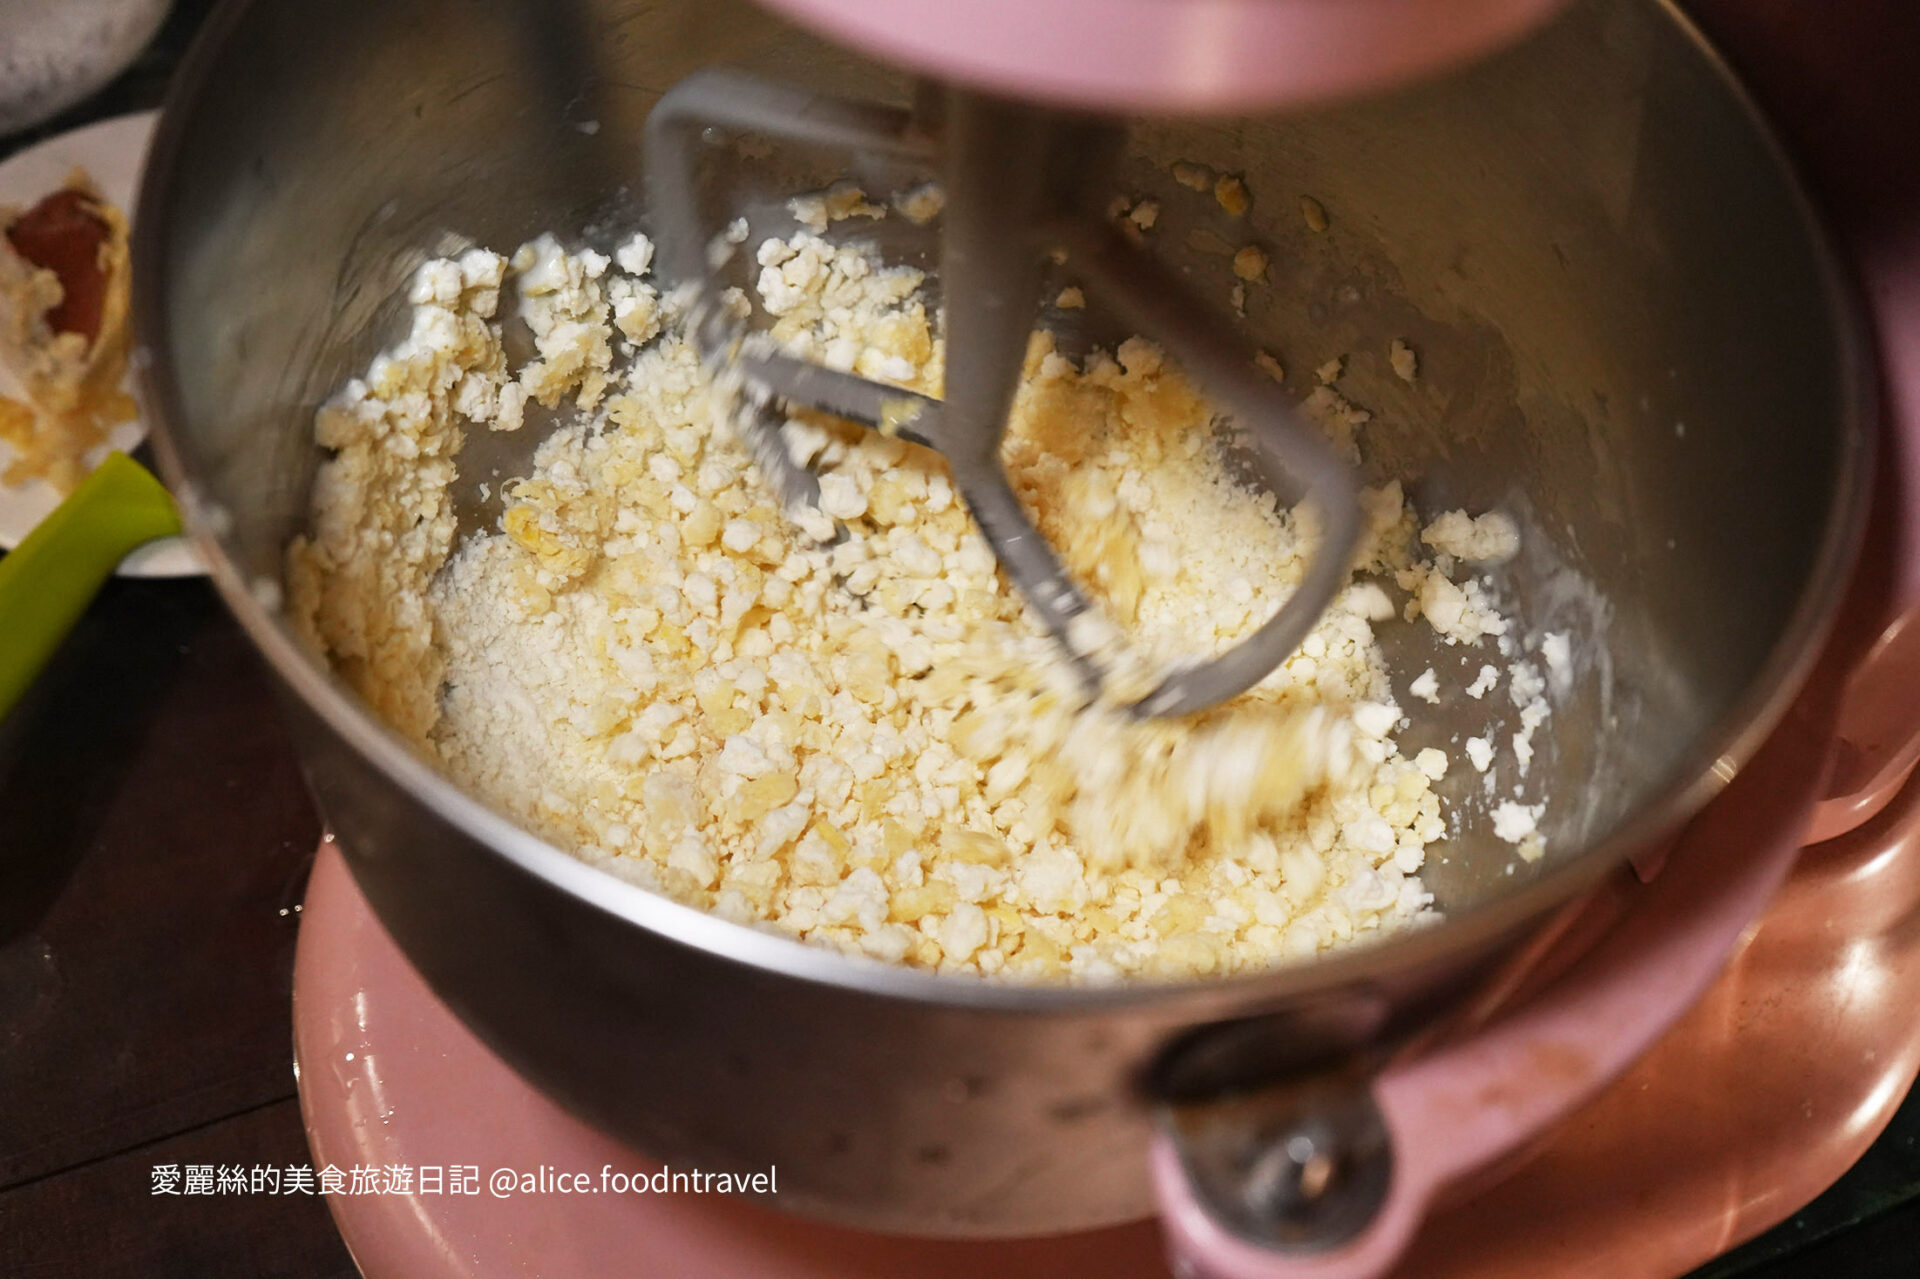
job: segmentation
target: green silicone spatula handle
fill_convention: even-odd
[[[123,557],[142,544],[181,532],[180,520],[167,492],[154,476],[124,453],[114,452],[18,545],[0,561],[0,718],[5,716],[53,654]]]

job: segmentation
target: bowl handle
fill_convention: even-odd
[[[1196,1279],[1356,1279],[1383,1274],[1397,1262],[1436,1199],[1469,1175],[1515,1152],[1614,1081],[1702,996],[1790,869],[1821,784],[1833,719],[1829,700],[1810,689],[1753,761],[1687,829],[1663,873],[1649,884],[1630,884],[1631,904],[1620,923],[1561,977],[1468,1036],[1391,1065],[1372,1083],[1372,1097],[1387,1132],[1392,1170],[1383,1202],[1363,1233],[1334,1249],[1312,1252],[1262,1247],[1220,1225],[1196,1193],[1171,1126],[1163,1126],[1150,1153],[1152,1176],[1176,1273]]]
[[[1903,228],[1891,240],[1861,247],[1862,277],[1870,282],[1869,305],[1876,333],[1881,376],[1882,427],[1873,508],[1860,565],[1831,646],[1849,645],[1856,654],[1844,684],[1834,754],[1826,792],[1810,823],[1807,843],[1822,842],[1853,829],[1880,812],[1920,761],[1920,231]]]

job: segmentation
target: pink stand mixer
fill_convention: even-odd
[[[1920,990],[1920,965],[1890,920],[1849,913],[1836,877],[1887,900],[1919,901],[1920,814],[1909,782],[1920,744],[1920,298],[1920,203],[1890,202],[1846,223],[1877,341],[1884,425],[1867,528],[1839,517],[1822,566],[1835,571],[1801,657],[1771,667],[1783,684],[1671,808],[1692,817],[1682,831],[1652,830],[1603,876],[1598,870],[1476,978],[1447,1014],[1421,1020],[1363,1071],[1222,1090],[1205,1054],[1155,1053],[1136,1087],[1151,1100],[1150,1185],[1175,1273],[1215,1279],[1432,1273],[1670,1273],[1776,1221],[1819,1184],[1663,1217],[1638,1241],[1586,1239],[1579,1257],[1495,1245],[1504,1213],[1582,1220],[1577,1189],[1605,1147],[1582,1116],[1628,1112],[1619,1081],[1646,1052],[1671,1052],[1707,1079],[1738,1080],[1740,1055],[1820,1024],[1816,996],[1789,1027],[1748,1016],[1705,1029],[1685,1019],[1734,956],[1811,990],[1841,980],[1843,950],[1881,974],[1880,990]],[[1552,0],[1104,0],[1084,5],[766,0],[769,8],[836,43],[946,85],[949,124],[984,102],[1002,155],[1083,112],[1164,116],[1299,109],[1444,70],[1521,38],[1560,9]],[[533,1156],[596,1168],[623,1149],[513,1079],[480,1042],[606,1129],[606,1112],[503,1030],[502,1016],[448,974],[392,877],[399,826],[344,801],[343,773],[316,747],[315,783],[389,941],[330,853],[319,867],[302,942],[297,1002],[303,1095],[318,1164],[428,1161],[427,1137],[483,1144],[504,1163]],[[690,1274],[1160,1273],[1153,1231],[1136,1225],[1024,1244],[923,1242],[781,1221],[745,1206],[686,1213],[605,1200],[548,1205],[507,1231],[475,1204],[415,1197],[333,1201],[348,1242],[368,1275],[650,1273],[648,1255]],[[1824,114],[1805,126],[1874,154],[1889,141],[1865,125],[1891,84],[1794,63],[1788,17],[1718,4],[1732,42],[1779,55],[1771,68]],[[1883,1123],[1920,1061],[1915,1034],[1877,1021],[1827,1032],[1887,1049],[1876,1068],[1808,1077],[1808,1090],[1857,1104],[1825,1175],[1836,1175]],[[1035,279],[1011,266],[974,291],[977,420],[998,420],[1015,369],[1031,316]],[[345,737],[343,712],[250,594],[242,546],[191,501],[189,508],[223,589],[297,695]],[[484,1138],[440,1112],[406,1137],[404,1106],[436,1111],[424,1081],[436,1074],[499,1100],[500,1127]],[[1764,1149],[1769,1114],[1742,1112],[1701,1140],[1698,1186],[1738,1181],[1742,1148]],[[749,359],[764,392],[878,419],[859,388]],[[169,372],[160,391],[173,486],[213,472]],[[156,263],[189,126],[173,122],[141,211]],[[992,158],[983,152],[946,216],[949,233],[993,208]],[[1518,1190],[1498,1176],[1544,1147],[1552,1185]],[[1803,943],[1809,914],[1855,920],[1850,941]],[[431,786],[364,733],[355,749],[412,787]],[[1169,686],[1173,709],[1219,700],[1244,672],[1215,685]],[[1632,1223],[1645,1206],[1613,1201],[1592,1207],[1593,1220]],[[434,1001],[430,986],[482,1032],[473,1040]],[[1020,580],[1031,598],[1047,593],[1045,565]],[[1658,1113],[1622,1119],[1657,1142]],[[1213,1006],[1217,1026],[1248,1010]],[[1765,911],[1792,874],[1778,915]],[[1805,943],[1797,968],[1777,958]]]

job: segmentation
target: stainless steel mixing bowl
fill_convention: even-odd
[[[222,593],[280,676],[314,790],[378,914],[438,993],[511,1064],[578,1113],[658,1156],[715,1169],[780,1167],[783,1203],[878,1227],[957,1233],[1045,1232],[1135,1217],[1151,1204],[1141,1153],[1156,1096],[1195,1098],[1264,1081],[1339,1077],[1440,1016],[1556,909],[1676,831],[1751,754],[1805,675],[1850,569],[1865,498],[1868,388],[1843,286],[1795,178],[1742,93],[1678,14],[1653,0],[1593,0],[1522,46],[1442,83],[1287,118],[1144,124],[1135,131],[1128,181],[1168,211],[1153,242],[1224,298],[1228,263],[1186,224],[1166,166],[1183,159],[1246,174],[1275,271],[1247,318],[1304,394],[1321,359],[1351,352],[1344,392],[1372,409],[1369,467],[1405,478],[1422,511],[1504,506],[1524,516],[1526,555],[1503,574],[1529,632],[1568,630],[1579,660],[1526,785],[1552,795],[1545,862],[1517,868],[1453,739],[1513,728],[1502,697],[1425,709],[1403,684],[1431,664],[1457,689],[1490,654],[1438,645],[1424,624],[1381,628],[1415,721],[1402,740],[1456,751],[1449,792],[1464,820],[1426,872],[1445,922],[1337,956],[1246,977],[1182,986],[1034,990],[879,967],[722,922],[600,874],[531,836],[443,780],[296,644],[274,607],[283,549],[307,519],[314,407],[395,333],[396,287],[423,255],[459,236],[506,250],[548,228],[608,241],[640,220],[638,143],[648,104],[684,74],[717,61],[840,93],[903,94],[900,78],[821,45],[735,0],[518,5],[499,0],[359,0],[322,6],[229,1],[183,68],[156,139],[136,220],[137,334],[161,459]],[[461,460],[464,489],[523,469],[536,439],[476,433]],[[567,42],[598,60],[595,81],[554,84],[527,53],[540,41]],[[1398,336],[1421,353],[1417,382],[1391,376],[1385,347]],[[760,176],[775,190],[809,181],[799,161]],[[1302,195],[1330,214],[1323,234],[1302,219]]]

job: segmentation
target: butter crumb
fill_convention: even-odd
[[[1389,363],[1396,376],[1410,384],[1416,380],[1418,364],[1416,355],[1403,339],[1394,339],[1389,346]]]
[[[1187,162],[1175,162],[1171,167],[1172,175],[1178,184],[1188,189],[1196,191],[1207,191],[1213,182],[1212,171],[1205,166]]]
[[[1213,185],[1216,202],[1232,217],[1239,218],[1245,215],[1251,203],[1250,193],[1242,178],[1229,174],[1220,176]]]

